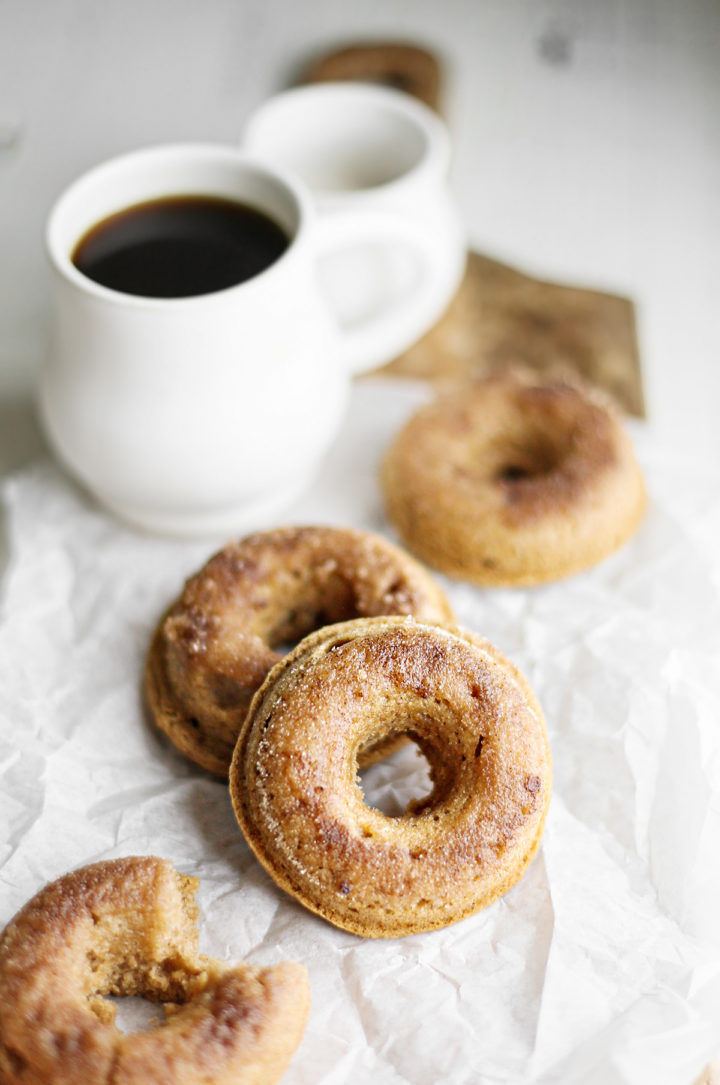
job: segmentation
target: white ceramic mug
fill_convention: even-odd
[[[270,166],[235,148],[201,144],[162,146],[132,153],[98,166],[69,187],[56,204],[48,222],[46,244],[54,274],[54,308],[49,349],[39,383],[39,405],[48,436],[60,459],[105,506],[136,526],[165,533],[188,535],[224,535],[264,523],[307,485],[342,420],[350,370],[368,355],[391,357],[402,338],[407,346],[428,298],[426,285],[358,328],[341,328],[318,284],[317,264],[322,254],[374,236],[380,242],[409,247],[427,268],[434,250],[418,227],[380,209],[369,219],[351,212],[319,223],[304,186],[280,166]],[[73,248],[89,228],[121,209],[161,197],[198,194],[240,201],[268,214],[289,235],[289,247],[269,268],[243,283],[211,293],[179,298],[141,297],[106,288],[87,277],[72,263]]]
[[[377,85],[339,82],[298,87],[270,98],[248,119],[242,145],[298,176],[309,190],[324,225],[328,228],[349,213],[367,224],[363,243],[326,256],[321,263],[321,283],[347,326],[358,327],[370,318],[394,321],[393,353],[398,354],[436,323],[457,290],[466,264],[466,233],[448,183],[452,147],[446,126],[432,110],[405,93]],[[380,211],[419,231],[433,257],[427,266],[412,246],[377,240],[370,221]],[[387,361],[389,357],[366,338],[351,361],[355,372]],[[397,305],[420,293],[424,302],[396,318]]]

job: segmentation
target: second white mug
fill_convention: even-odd
[[[458,289],[466,263],[466,233],[449,186],[451,146],[447,127],[431,109],[402,92],[369,84],[337,82],[298,87],[270,98],[247,120],[242,145],[298,177],[309,190],[322,224],[329,232],[350,215],[357,226],[357,244],[326,254],[320,266],[322,284],[345,328],[352,328],[357,337],[349,361],[354,372],[380,365],[406,349],[436,323]],[[397,229],[404,226],[409,234],[403,239],[388,232],[384,239],[373,224],[377,214],[387,215]]]

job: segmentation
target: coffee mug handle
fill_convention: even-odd
[[[420,225],[397,216],[378,211],[365,210],[360,214],[343,212],[316,220],[316,254],[319,259],[358,246],[401,246],[409,249],[419,263],[418,283],[413,290],[375,315],[347,324],[335,313],[339,326],[342,361],[352,376],[389,362],[408,348],[441,316],[448,303],[447,284],[449,275],[457,276],[457,269],[443,268],[437,240]]]

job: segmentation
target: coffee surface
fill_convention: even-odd
[[[288,247],[289,239],[283,229],[264,213],[247,205],[226,199],[199,195],[181,195],[154,200],[135,205],[114,214],[93,226],[79,241],[72,254],[72,263],[86,276],[101,285],[126,294],[159,298],[185,297],[210,293],[239,284],[262,272],[276,261]]]

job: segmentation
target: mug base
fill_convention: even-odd
[[[240,504],[198,512],[160,512],[118,503],[103,496],[97,497],[101,504],[121,521],[134,528],[151,534],[190,539],[197,539],[228,536],[266,528],[307,489],[312,480],[312,474],[305,473],[300,477],[296,477],[281,490]]]

